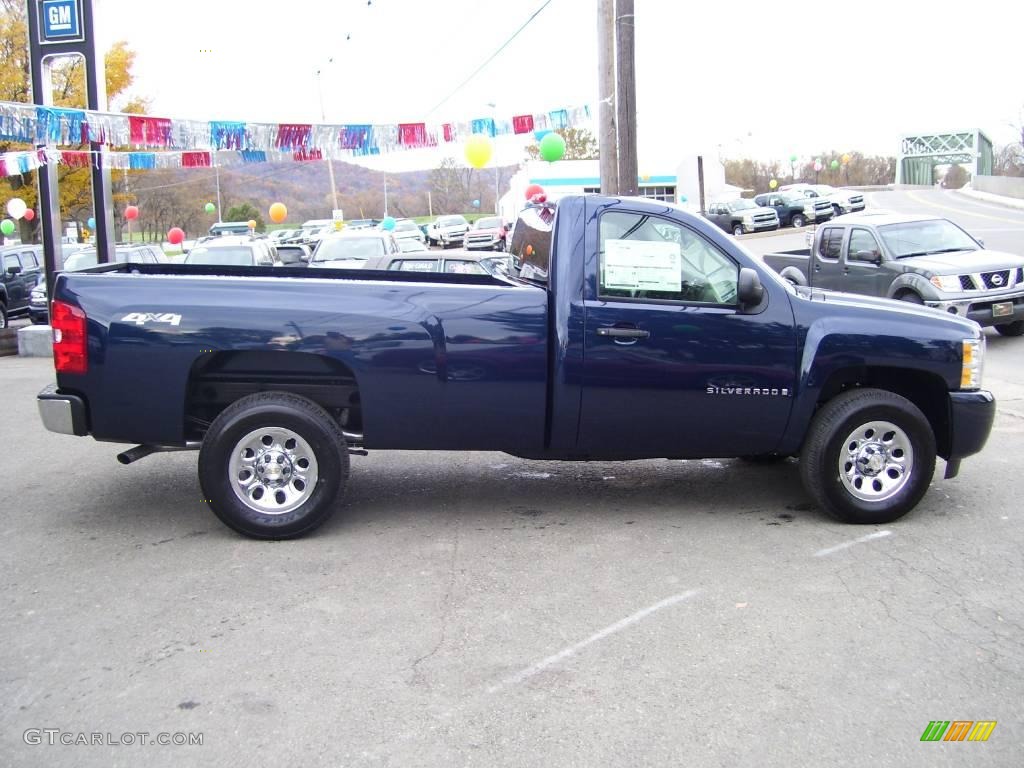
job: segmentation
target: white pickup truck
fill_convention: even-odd
[[[426,235],[429,245],[441,245],[444,249],[453,246],[462,245],[470,226],[466,219],[461,215],[441,215],[427,226]]]

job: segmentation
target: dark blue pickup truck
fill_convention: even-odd
[[[525,209],[512,233],[508,276],[271,268],[114,264],[58,275],[52,309],[57,382],[38,395],[41,418],[52,431],[138,445],[117,457],[125,464],[157,451],[198,448],[200,485],[214,512],[233,529],[257,538],[289,538],[309,531],[328,518],[347,480],[350,454],[377,449],[501,451],[526,458],[580,460],[721,457],[765,459],[798,455],[804,485],[818,505],[840,520],[856,523],[889,522],[913,508],[930,486],[937,454],[946,460],[946,477],[955,476],[960,460],[983,449],[995,414],[994,398],[980,387],[984,339],[977,324],[920,306],[793,287],[714,225],[666,203],[588,195]]]

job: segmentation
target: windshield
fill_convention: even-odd
[[[252,266],[255,262],[251,249],[243,247],[227,247],[213,248],[199,247],[191,250],[183,263],[190,264],[225,266]]]
[[[468,222],[461,216],[449,216],[445,217],[441,217],[438,222],[438,226],[443,227],[464,225]]]
[[[889,251],[896,258],[960,251],[972,251],[980,249],[978,244],[965,232],[951,222],[944,219],[929,220],[880,226],[878,232]]]
[[[316,252],[313,261],[320,262],[338,260],[365,260],[384,255],[386,251],[384,242],[381,238],[358,237],[341,238],[322,240]]]
[[[753,209],[758,207],[752,200],[744,199],[739,199],[728,204],[728,207],[731,212]]]
[[[98,260],[96,250],[82,250],[74,253],[68,256],[64,263],[63,269],[66,271],[75,271],[98,265]],[[127,252],[116,248],[115,253],[115,262],[120,263],[132,262],[137,263],[142,263],[142,258],[140,254]]]
[[[416,231],[420,228],[412,221],[401,221],[396,223],[394,229],[396,232],[407,231]]]
[[[477,220],[474,224],[474,229],[497,229],[501,227],[501,221],[499,217],[488,217]]]
[[[830,194],[836,189],[828,185],[815,185],[812,189],[822,196],[826,196]]]

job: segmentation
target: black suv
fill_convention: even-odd
[[[38,282],[43,269],[42,245],[20,245],[18,246],[3,246],[0,250],[0,261],[2,261],[2,275],[0,275],[0,328],[6,328],[8,318],[28,313],[30,293]]]

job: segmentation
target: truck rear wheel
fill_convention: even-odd
[[[998,333],[1005,336],[1014,337],[1024,335],[1024,320],[1020,320],[1009,323],[996,325],[995,328]]]
[[[866,388],[843,393],[824,405],[814,417],[800,459],[800,472],[806,489],[818,506],[839,521],[858,524],[888,523],[903,516],[917,504],[927,491],[935,468],[936,447],[934,434],[928,420],[912,402],[892,392]]]
[[[229,406],[214,420],[204,438],[199,456],[199,481],[206,501],[220,520],[238,532],[257,539],[287,539],[303,535],[323,523],[332,513],[338,496],[344,488],[349,473],[349,454],[340,426],[320,405],[306,398],[283,392],[261,392],[240,399]]]

